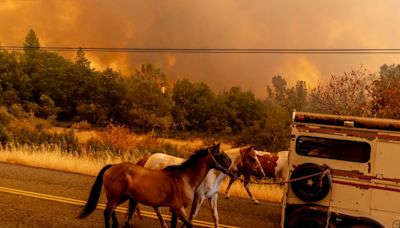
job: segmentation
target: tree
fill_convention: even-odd
[[[53,100],[49,97],[48,96],[43,94],[40,98],[39,108],[38,113],[39,111],[38,116],[43,118],[56,117],[59,110],[60,109],[56,107]]]
[[[174,121],[177,127],[182,130],[209,131],[211,126],[214,126],[215,122],[215,118],[214,114],[213,109],[215,109],[215,95],[207,85],[203,83],[192,83],[186,79],[177,81],[174,86],[172,98],[174,101],[174,106],[172,110]]]
[[[29,54],[33,54],[37,53],[40,47],[40,43],[38,38],[34,30],[30,29],[27,34],[25,38],[25,42],[23,44],[24,50],[26,55],[29,56]]]
[[[97,102],[103,109],[107,120],[113,120],[121,123],[125,123],[124,114],[126,109],[125,105],[126,99],[126,93],[127,89],[122,76],[120,73],[115,71],[111,68],[107,68],[99,74],[96,80],[98,83],[98,97]]]
[[[288,88],[286,81],[282,76],[278,75],[272,78],[272,82],[273,88],[267,86],[268,97],[274,99],[285,109],[290,115],[294,110],[301,111],[305,110],[307,105],[307,86],[305,81],[297,81],[295,87]]]
[[[372,84],[371,90],[373,102],[373,114],[378,117],[400,119],[400,99],[399,101],[400,93],[400,65],[391,65],[389,66],[385,64],[380,69],[380,74],[379,79],[374,80]]]
[[[341,115],[367,116],[371,115],[371,104],[368,90],[370,86],[372,75],[367,73],[366,69],[360,69],[356,70],[351,70],[350,72],[346,72],[342,75],[332,75],[325,83],[321,83],[311,91],[309,105],[310,103],[310,111],[322,113]]]
[[[174,122],[175,127],[176,129],[185,131],[191,127],[191,122],[190,124],[189,118],[190,106],[192,101],[190,100],[192,92],[193,92],[193,85],[189,80],[185,79],[183,80],[179,80],[174,84],[172,94],[172,98],[174,102],[174,106],[172,108],[172,114]]]
[[[255,98],[254,92],[250,91],[243,92],[240,87],[232,87],[228,93],[225,93],[226,98],[225,99],[225,104],[228,108],[229,115],[225,117],[227,118],[233,133],[239,133],[245,128],[252,125],[252,122],[261,118],[263,114],[262,111],[261,102]]]
[[[25,38],[25,42],[23,43],[24,51],[24,60],[23,58],[24,71],[29,75],[35,73],[40,66],[40,57],[41,53],[40,48],[40,43],[38,38],[34,30],[30,29]]]
[[[295,86],[289,89],[288,94],[289,106],[287,109],[291,112],[294,110],[301,111],[305,110],[307,103],[307,95],[308,97],[306,82],[304,81],[297,81]]]
[[[90,71],[90,66],[91,62],[85,57],[85,53],[82,48],[79,48],[76,53],[75,62],[75,64],[83,69],[87,70],[89,69]]]
[[[283,108],[279,102],[272,98],[268,98],[263,104],[263,115],[258,121],[254,121],[252,125],[245,128],[238,136],[236,142],[237,145],[242,145],[253,144],[258,150],[273,151],[278,151],[287,150],[289,146],[290,136],[290,125],[291,119],[289,113]]]
[[[30,92],[29,79],[27,75],[22,71],[21,66],[19,63],[20,54],[13,52],[9,53],[6,51],[0,51],[0,102],[8,107],[16,102],[20,102],[21,100],[30,99]]]
[[[127,104],[129,108],[129,123],[134,126],[138,127],[145,131],[157,128],[164,130],[169,127],[165,120],[168,119],[172,120],[173,119],[168,117],[171,115],[172,101],[171,95],[167,87],[167,82],[164,73],[159,69],[155,68],[150,64],[144,64],[132,76],[127,79],[127,95],[126,93]]]

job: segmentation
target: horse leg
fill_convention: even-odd
[[[109,219],[110,221],[110,213],[106,208],[104,211],[104,216],[105,228],[110,228]]]
[[[176,228],[177,224],[177,216],[176,211],[175,211],[171,209],[172,216],[171,221],[171,228]]]
[[[130,227],[132,218],[132,216],[135,210],[137,205],[137,201],[133,199],[130,199],[129,202],[129,207],[125,220],[124,227]]]
[[[230,178],[229,183],[225,192],[225,198],[228,199],[230,197],[229,192],[230,189],[232,184],[237,180],[233,177],[228,177]]]
[[[183,223],[183,225],[184,225],[188,228],[192,228],[193,226],[191,222],[187,220],[187,215],[184,207],[182,207],[178,209],[176,215],[180,218]]]
[[[196,217],[203,202],[205,197],[204,196],[203,194],[199,194],[195,193],[194,198],[192,204],[191,210],[189,218],[189,221],[191,221]]]
[[[116,216],[115,217],[115,212],[114,210],[116,206],[116,203],[114,201],[110,200],[108,200],[106,207],[104,211],[105,227],[108,228],[110,227],[109,220],[110,222],[110,218],[112,215],[113,224],[113,226],[114,228],[116,223],[117,225],[116,227],[118,227],[118,222]]]
[[[114,209],[111,214],[111,216],[113,223],[112,227],[114,228],[118,228],[119,225],[115,211]]]
[[[259,204],[259,201],[253,197],[253,196],[250,191],[249,184],[250,179],[250,175],[245,175],[245,178],[244,187],[246,190],[248,194],[254,203],[255,204]]]
[[[166,222],[165,221],[162,216],[160,207],[153,207],[155,212],[156,212],[158,218],[161,224],[162,228],[168,228],[168,226]]]
[[[209,199],[210,206],[214,221],[215,227],[218,228],[219,226],[219,218],[218,214],[217,205],[218,193],[215,194],[211,197]]]

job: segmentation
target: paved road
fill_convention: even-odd
[[[0,227],[27,227],[31,228],[36,227],[103,227],[103,214],[102,210],[98,210],[85,220],[74,219],[82,206],[80,206],[33,197],[35,195],[16,195],[0,191]],[[3,187],[28,191],[81,200],[86,200],[91,187],[94,181],[94,177],[63,172],[28,167],[4,163],[0,163],[0,187]],[[230,225],[242,227],[257,227],[262,228],[275,227],[279,227],[279,223],[281,207],[279,204],[275,204],[263,202],[259,205],[253,205],[249,199],[232,198],[228,200],[220,197],[218,204],[220,219],[220,223]],[[148,218],[134,221],[135,227],[160,227],[157,220]],[[205,202],[197,218],[199,220],[212,221],[208,203]],[[119,213],[119,220],[123,221],[123,214]],[[142,207],[142,210],[152,211],[150,208]],[[99,201],[105,203],[104,195]],[[169,214],[166,209],[163,213]]]

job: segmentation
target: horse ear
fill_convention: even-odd
[[[250,152],[249,151],[250,156],[255,157],[257,156],[255,155],[257,155],[255,150],[254,150],[252,146]]]
[[[218,143],[214,141],[212,149],[212,152],[217,154],[218,152],[219,154],[220,148],[220,143]]]
[[[241,155],[241,157],[244,157],[247,153],[247,149],[245,148],[240,148],[239,151]]]

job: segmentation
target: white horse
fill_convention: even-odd
[[[215,227],[218,227],[219,219],[217,207],[218,191],[223,180],[227,175],[215,169],[211,169],[206,176],[202,183],[198,187],[195,193],[189,218],[191,222],[197,215],[202,204],[205,199],[208,199],[210,204],[212,214],[214,221]],[[256,154],[252,148],[253,147],[246,147],[244,148],[236,148],[224,151],[231,159],[232,163],[229,169],[232,170],[236,170],[238,166],[243,166],[251,170],[253,174],[262,178],[265,175],[260,162],[257,158]],[[156,153],[138,162],[138,164],[150,169],[159,170],[171,165],[178,165],[184,162],[185,159],[161,153]],[[167,225],[163,219],[159,208],[154,208],[162,224]]]
[[[289,151],[271,152],[260,151],[256,151],[257,157],[261,164],[266,177],[275,180],[282,181],[286,179],[283,175],[285,174],[288,167],[288,155]],[[245,180],[246,180],[243,184],[249,196],[255,204],[259,204],[258,200],[252,195],[250,191],[249,184],[251,173],[247,171],[246,167],[239,166],[237,168],[237,175],[238,177],[243,174]],[[229,198],[229,191],[231,186],[237,179],[230,177],[230,181],[227,187],[225,194],[226,194],[225,198]]]

